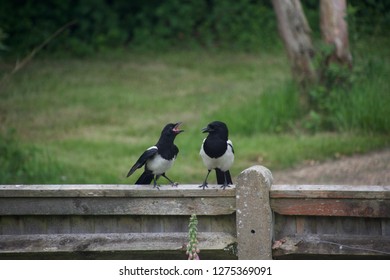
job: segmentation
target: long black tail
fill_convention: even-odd
[[[151,172],[144,171],[135,183],[136,184],[144,185],[148,185],[151,184],[152,180],[153,180],[154,176]]]
[[[231,177],[230,172],[229,170],[225,172],[224,172],[217,168],[218,169],[215,169],[216,172],[217,184],[223,184],[225,183],[225,179],[224,174],[226,175],[227,183],[229,184],[233,184],[232,181]]]

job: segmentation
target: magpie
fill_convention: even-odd
[[[202,130],[203,133],[209,133],[207,137],[203,141],[200,151],[201,156],[204,164],[208,170],[206,177],[202,185],[198,186],[204,189],[208,186],[207,180],[210,173],[212,169],[215,169],[218,184],[222,184],[221,188],[225,189],[227,187],[232,183],[231,175],[229,170],[233,163],[234,159],[234,151],[232,142],[228,138],[228,129],[225,123],[219,121],[215,121],[210,123],[204,128]]]
[[[160,137],[156,145],[152,146],[145,151],[131,168],[126,176],[128,177],[134,173],[138,169],[145,165],[144,171],[135,183],[136,184],[147,185],[154,181],[154,188],[157,186],[158,189],[157,181],[161,175],[168,180],[174,187],[178,184],[175,183],[165,175],[165,172],[172,167],[173,163],[177,156],[179,151],[178,147],[174,143],[175,137],[179,134],[184,131],[180,129],[181,122],[179,122],[174,124],[172,123],[167,124],[163,129]]]

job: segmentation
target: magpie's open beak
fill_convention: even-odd
[[[176,123],[173,129],[173,132],[177,134],[182,133],[180,132],[184,132],[184,130],[180,129],[180,124],[181,126],[182,122],[177,122],[179,123]]]

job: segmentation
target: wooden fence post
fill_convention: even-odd
[[[266,168],[262,166],[254,166],[243,171],[237,178],[236,191],[236,221],[238,249],[238,259],[250,260],[272,259],[272,213],[270,203],[269,193],[272,183],[272,173]]]

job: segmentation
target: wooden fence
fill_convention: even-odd
[[[342,258],[390,258],[390,187],[372,186],[308,186],[272,185],[272,173],[262,166],[254,166],[242,172],[238,177],[236,186],[223,190],[214,185],[203,191],[194,185],[182,185],[177,187],[163,186],[159,190],[146,186],[118,185],[0,185],[0,259],[185,259],[185,245],[188,241],[188,224],[191,213],[198,216],[198,238],[201,259]]]

